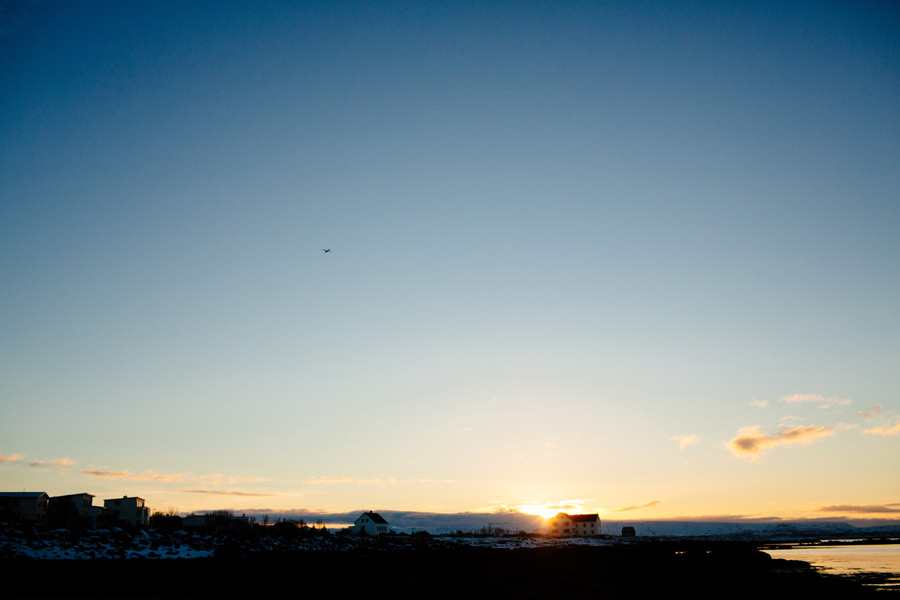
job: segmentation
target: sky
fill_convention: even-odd
[[[139,497],[155,510],[258,509],[337,512],[372,509],[447,513],[494,510],[597,512],[604,518],[900,518],[900,78],[900,8],[894,2],[225,2],[5,0],[0,15],[0,489]]]

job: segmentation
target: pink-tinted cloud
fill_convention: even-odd
[[[678,435],[671,438],[672,441],[676,441],[679,445],[679,448],[683,450],[691,445],[698,443],[701,439],[701,437],[695,434],[690,434],[688,435]]]
[[[749,403],[749,405],[753,407],[764,408],[768,406],[768,400],[758,400],[757,398],[753,397]]]
[[[898,418],[896,424],[892,426],[883,425],[864,430],[864,434],[886,436],[900,435],[900,418]]]
[[[789,404],[808,403],[818,404],[820,409],[828,409],[837,406],[845,406],[851,404],[853,400],[836,396],[826,398],[819,394],[793,394],[781,397],[781,401]]]
[[[879,505],[862,505],[848,504],[821,506],[811,510],[818,512],[841,513],[870,514],[900,513],[900,503],[891,503]]]
[[[62,458],[49,461],[38,460],[30,462],[28,466],[35,467],[44,467],[48,466],[63,467],[73,466],[76,462],[68,458]]]
[[[791,404],[796,403],[821,403],[825,401],[825,399],[822,395],[816,394],[793,394],[791,395],[783,396],[780,401]]]
[[[804,445],[812,443],[824,437],[830,436],[842,427],[822,426],[802,426],[790,427],[782,426],[772,435],[764,434],[758,424],[741,428],[737,436],[725,444],[736,457],[752,458],[759,455],[769,448],[776,446],[799,444]]]
[[[269,497],[278,495],[273,493],[266,493],[246,492],[239,490],[222,490],[200,489],[178,489],[179,492],[214,495],[239,496]]]
[[[0,455],[0,463],[9,462],[16,462],[20,461],[23,457],[23,455],[14,453],[9,455]]]
[[[82,470],[78,473],[86,476],[104,479],[124,479],[139,482],[153,481],[154,482],[163,482],[182,481],[189,477],[185,474],[160,474],[149,470],[142,473],[133,473],[127,470],[113,471],[98,469],[94,470]]]
[[[196,479],[201,481],[222,482],[227,482],[230,484],[242,483],[265,482],[270,480],[266,478],[251,476],[226,476],[220,473],[213,473],[205,475],[197,476]]]
[[[871,420],[876,417],[880,416],[882,409],[882,405],[873,405],[871,408],[859,411],[856,415],[866,420]]]
[[[640,505],[631,506],[612,509],[609,510],[609,512],[625,512],[643,509],[652,507],[660,504],[661,502],[658,500],[653,500]]]

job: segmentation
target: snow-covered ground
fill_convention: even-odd
[[[4,531],[0,536],[0,557],[23,557],[45,559],[164,558],[196,558],[212,556],[217,543],[211,538],[188,534],[163,536],[143,531],[130,535],[120,530],[94,530],[77,536],[64,529],[21,536],[19,531]]]
[[[65,529],[28,533],[8,528],[0,531],[0,558],[23,557],[41,559],[162,559],[211,557],[224,551],[235,550],[243,555],[301,551],[331,551],[354,550],[386,551],[402,549],[468,547],[509,549],[572,546],[593,546],[610,545],[622,542],[608,538],[585,538],[557,539],[528,536],[434,536],[421,534],[388,536],[373,538],[331,534],[298,536],[292,539],[268,535],[205,534],[185,531],[166,533],[142,531],[135,533],[127,533],[121,530],[93,530],[76,535]]]
[[[611,535],[581,538],[549,538],[533,535],[507,536],[400,534],[374,538],[312,530],[298,530],[297,535],[275,535],[261,530],[250,530],[239,533],[206,533],[184,530],[169,533],[154,531],[127,532],[120,529],[94,529],[77,534],[65,529],[49,530],[21,530],[14,525],[0,526],[0,558],[24,557],[40,559],[146,559],[201,558],[219,555],[246,556],[309,551],[338,551],[361,550],[378,552],[409,549],[469,547],[506,549],[625,545],[639,543],[647,539],[686,539],[775,540],[792,538],[801,539],[812,535],[845,537],[856,530],[841,524],[819,524],[815,531],[800,531],[790,526],[756,525],[752,526],[730,523],[687,523],[657,522],[638,527],[638,538],[624,538]]]

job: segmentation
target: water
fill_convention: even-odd
[[[825,573],[843,575],[858,575],[866,573],[876,573],[888,575],[887,579],[878,583],[877,587],[884,589],[900,590],[900,544],[856,544],[852,545],[836,545],[804,546],[775,550],[765,550],[773,558],[805,561],[820,569]]]

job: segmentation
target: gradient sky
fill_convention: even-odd
[[[152,508],[466,511],[559,503],[611,517],[658,518],[712,515],[896,517],[900,511],[900,9],[895,2],[600,3],[512,2],[168,2],[156,0],[0,3],[0,489],[145,497]]]

